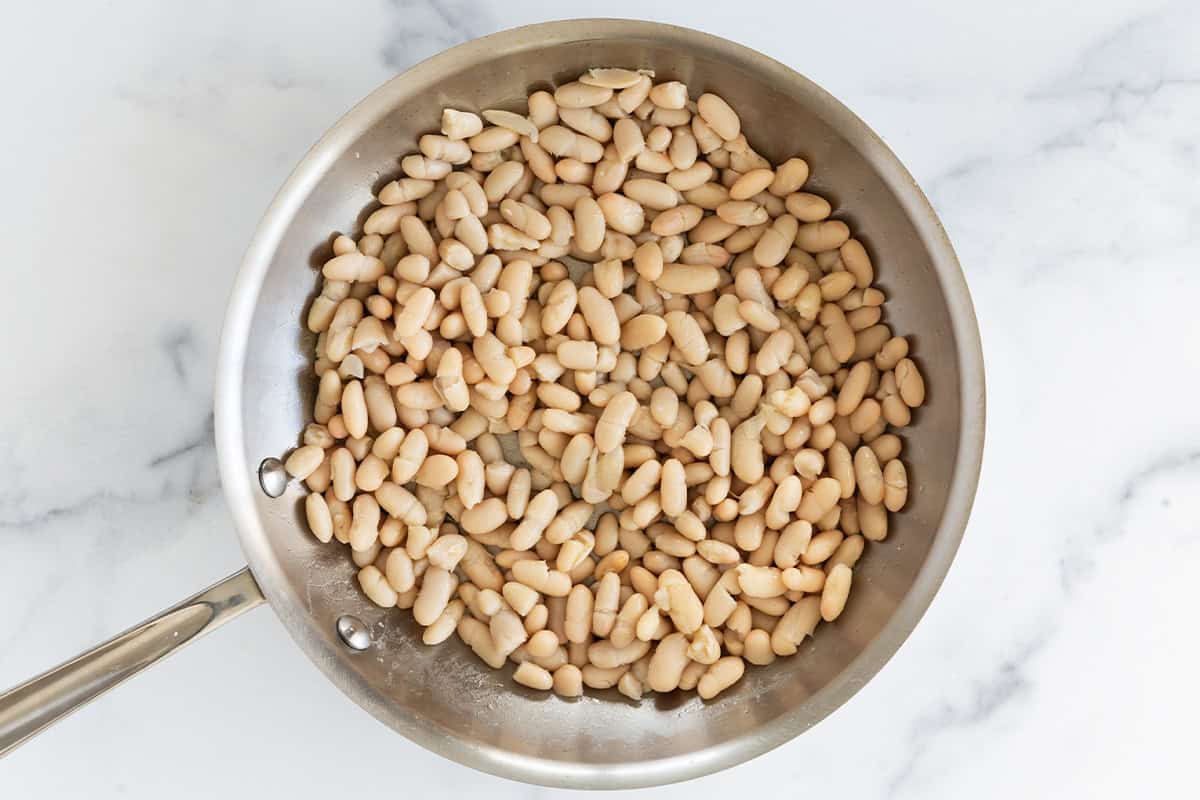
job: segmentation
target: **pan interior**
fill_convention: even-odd
[[[356,232],[376,186],[398,173],[399,157],[414,150],[418,135],[438,129],[441,107],[522,109],[526,93],[599,64],[654,68],[659,78],[686,81],[692,93],[715,91],[735,105],[752,145],[774,162],[799,154],[813,167],[809,186],[826,196],[869,248],[888,299],[885,319],[897,333],[909,334],[929,387],[929,402],[903,436],[911,489],[907,511],[893,518],[890,538],[871,545],[856,571],[854,592],[839,623],[823,626],[797,655],[757,669],[713,702],[703,703],[689,692],[631,703],[615,693],[566,701],[524,689],[481,663],[455,639],[438,647],[424,647],[408,612],[376,609],[359,593],[348,551],[338,544],[321,545],[305,531],[300,488],[293,486],[277,500],[246,490],[254,506],[238,523],[252,567],[277,612],[312,659],[350,695],[384,722],[443,755],[510,777],[568,786],[624,786],[682,779],[748,758],[808,728],[853,693],[898,647],[935,591],[961,534],[965,507],[947,517],[961,455],[962,377],[961,327],[944,289],[947,274],[959,281],[956,263],[919,191],[874,135],[823,91],[767,58],[721,40],[684,30],[642,23],[595,21],[551,24],[499,34],[445,53],[387,84],[351,114],[309,154],[269,214],[245,268],[262,276],[249,321],[236,410],[243,437],[229,469],[240,492],[262,458],[287,452],[310,415],[315,386],[309,365],[314,339],[301,325],[334,231]],[[336,638],[335,619],[351,613],[368,624],[373,642],[365,653],[350,653]]]

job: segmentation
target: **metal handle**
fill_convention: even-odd
[[[264,602],[263,594],[247,568],[86,652],[0,695],[0,758],[25,741],[125,680],[202,635]]]

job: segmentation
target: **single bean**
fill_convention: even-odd
[[[712,699],[740,679],[744,673],[744,663],[740,657],[730,655],[719,659],[707,669],[699,680],[696,688],[699,696],[705,700]]]
[[[738,115],[726,101],[717,95],[709,93],[704,93],[697,99],[697,107],[699,116],[709,128],[725,141],[735,140],[741,132],[741,124]],[[696,139],[702,138],[698,134]]]
[[[374,604],[383,608],[390,608],[396,606],[397,594],[389,585],[378,568],[372,564],[368,564],[360,569],[356,576],[363,592]]]
[[[905,465],[898,459],[894,458],[886,462],[882,472],[884,488],[883,503],[887,510],[894,512],[900,511],[906,503],[908,492],[908,483]]]
[[[687,653],[690,643],[684,634],[676,632],[665,637],[656,648],[649,664],[648,677],[648,684],[655,692],[668,692],[677,688],[684,669],[689,661]]]

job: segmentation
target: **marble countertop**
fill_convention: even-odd
[[[0,36],[6,123],[0,129],[0,229],[8,245],[0,312],[7,344],[0,424],[0,687],[19,681],[240,567],[243,562],[219,488],[212,438],[211,396],[219,327],[233,276],[260,213],[300,155],[345,109],[393,74],[435,51],[493,30],[559,16],[635,16],[685,24],[730,37],[796,67],[836,95],[883,135],[928,192],[957,247],[977,306],[989,373],[989,433],[979,498],[958,558],[926,617],[897,655],[867,687],[813,731],[753,762],[696,782],[638,793],[661,799],[794,787],[813,797],[948,798],[1179,796],[1193,783],[1191,722],[1200,708],[1200,643],[1189,631],[1200,545],[1200,314],[1200,150],[1200,9],[1187,2],[1026,0],[986,6],[955,2],[845,4],[609,2],[418,0],[341,3],[74,3],[14,5]],[[544,797],[558,793],[494,779],[443,760],[392,734],[339,694],[297,650],[270,610],[259,610],[130,682],[0,762],[2,798],[325,797],[363,784],[402,796]]]

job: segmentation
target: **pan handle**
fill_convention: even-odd
[[[264,602],[264,596],[247,567],[159,614],[58,666],[0,694],[0,757],[51,725],[125,680],[195,639]]]

